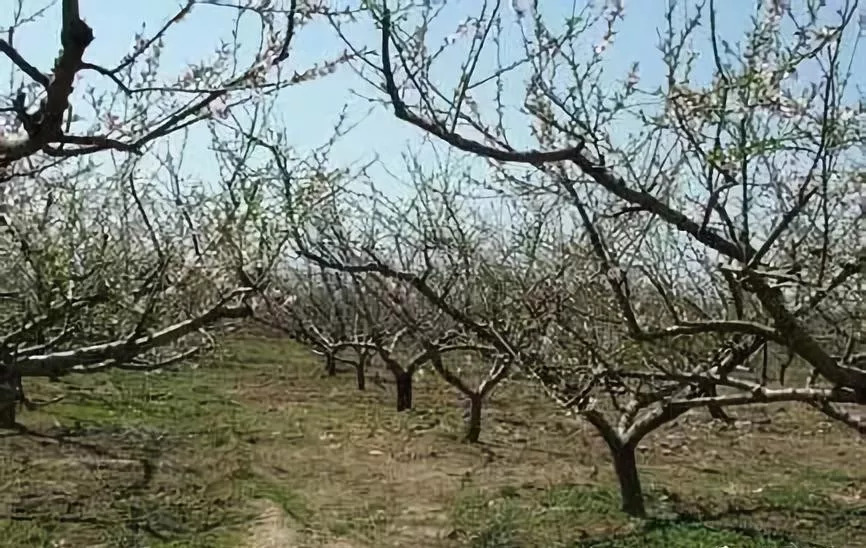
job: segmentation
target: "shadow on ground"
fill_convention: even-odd
[[[526,385],[512,384],[498,392],[484,419],[483,445],[460,444],[461,424],[453,393],[433,376],[417,380],[416,411],[393,413],[393,389],[374,385],[363,394],[354,390],[352,375],[322,379],[320,364],[291,344],[252,339],[237,342],[228,355],[197,368],[144,376],[118,372],[34,385],[30,394],[47,399],[63,394],[64,401],[21,417],[22,429],[0,432],[0,537],[7,546],[65,546],[182,547],[292,546],[371,547],[609,547],[770,548],[814,546],[855,547],[866,537],[866,474],[862,466],[863,442],[849,432],[803,410],[740,410],[737,428],[724,428],[696,416],[655,435],[640,452],[642,473],[654,519],[641,523],[621,515],[605,451],[592,432],[564,417]]]

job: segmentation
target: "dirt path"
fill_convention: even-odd
[[[262,510],[250,528],[250,536],[247,546],[251,548],[295,548],[300,546],[299,535],[292,529],[285,513],[277,504],[267,500],[263,500],[258,503]]]

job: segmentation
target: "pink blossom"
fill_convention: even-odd
[[[209,103],[208,108],[212,115],[220,119],[226,119],[228,116],[228,105],[222,97],[221,97]]]

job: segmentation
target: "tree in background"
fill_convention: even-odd
[[[329,376],[337,375],[337,362],[350,363],[355,370],[358,390],[366,390],[365,369],[370,360],[372,350],[368,346],[368,340],[378,338],[371,333],[386,327],[386,320],[379,315],[373,316],[366,304],[359,301],[363,298],[355,279],[307,263],[285,272],[271,272],[267,290],[260,295],[264,303],[253,313],[256,320],[285,334],[294,340],[311,348],[314,353],[325,358],[325,373]]]
[[[380,264],[394,264],[406,269],[423,268],[426,276],[434,276],[455,292],[465,290],[459,271],[436,262],[435,252],[421,236],[427,228],[424,209],[416,203],[405,203],[382,196],[373,189],[367,194],[345,187],[343,179],[338,177],[319,189],[328,199],[326,204],[306,208],[303,218],[290,208],[286,210],[293,236],[293,242],[302,258],[320,268],[340,272],[348,278],[355,289],[352,305],[369,326],[364,340],[349,341],[357,350],[374,352],[394,377],[397,395],[397,412],[413,408],[413,378],[421,368],[436,362],[440,371],[442,355],[477,350],[472,340],[464,338],[464,330],[443,311],[404,285],[388,277],[371,276],[368,269],[341,268],[365,260]],[[286,203],[295,203],[293,196],[289,192]],[[288,180],[290,173],[284,172],[281,177]]]

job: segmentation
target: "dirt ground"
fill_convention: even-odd
[[[646,440],[640,451],[640,468],[653,519],[641,523],[622,516],[606,450],[587,426],[564,415],[529,386],[514,382],[498,391],[485,412],[481,445],[461,443],[461,419],[452,390],[432,375],[418,378],[414,411],[396,414],[392,386],[371,382],[367,392],[357,392],[351,372],[334,378],[321,377],[321,365],[301,348],[272,340],[251,339],[235,342],[227,353],[195,368],[147,376],[118,373],[80,377],[31,386],[31,397],[47,399],[62,394],[63,401],[38,411],[21,414],[22,430],[0,432],[0,546],[219,546],[446,547],[667,546],[701,547],[863,546],[866,535],[866,454],[863,438],[801,407],[737,410],[738,423],[732,427],[708,421],[702,414],[690,415]]]

